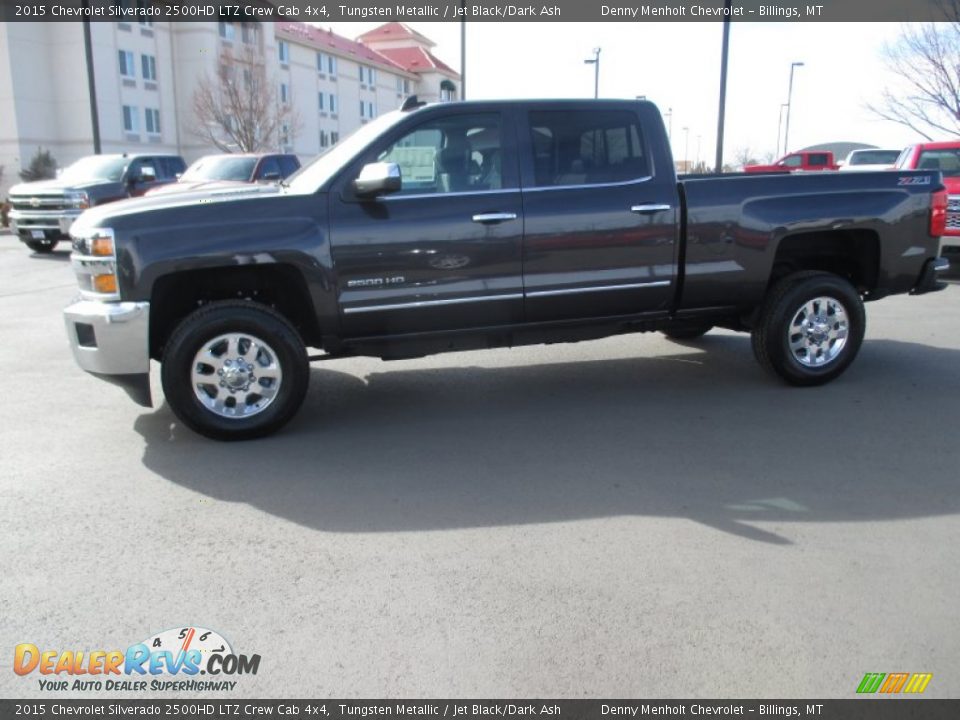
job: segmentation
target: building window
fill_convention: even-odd
[[[160,134],[160,113],[158,109],[146,108],[145,111],[145,125],[147,133],[154,134]]]
[[[139,132],[139,121],[137,108],[134,106],[124,105],[122,106],[123,118],[123,126],[125,131],[129,133],[134,133]]]
[[[142,27],[151,28],[153,27],[154,23],[152,20],[140,20],[139,23]]]
[[[337,113],[337,96],[331,92],[328,97],[329,101],[329,109],[330,113]]]
[[[119,50],[118,53],[120,75],[128,78],[136,78],[134,60],[134,55],[132,51]]]
[[[329,137],[327,132],[323,130],[320,131],[319,139],[320,147],[323,148],[327,148],[329,145]]]
[[[396,85],[397,93],[407,95],[410,91],[410,87],[409,80],[398,76],[396,79]]]
[[[360,103],[360,118],[370,119],[374,118],[376,114],[374,103],[361,100]]]
[[[322,113],[325,109],[325,93],[319,91],[318,96],[318,110]]]
[[[280,142],[284,149],[288,148],[290,144],[290,128],[288,124],[284,123],[281,127],[280,136]]]
[[[145,54],[141,55],[142,75],[145,80],[154,82],[157,80],[156,69],[156,60],[154,56]]]
[[[281,39],[278,43],[278,51],[279,59],[280,63],[285,65],[289,64],[290,58],[290,51],[289,44]]]
[[[219,21],[219,35],[223,40],[232,41],[235,39],[235,28],[233,23],[223,21]]]
[[[258,40],[258,27],[253,23],[245,22],[241,24],[241,30],[242,42],[245,44],[256,44]]]
[[[332,145],[336,145],[339,140],[339,133],[336,131],[332,131],[330,135],[331,146]]]
[[[317,72],[329,74],[331,76],[335,76],[337,72],[336,57],[323,53],[319,52],[317,54]]]
[[[280,99],[283,104],[289,104],[289,87],[287,83],[281,81],[280,86]]]
[[[360,64],[359,69],[360,83],[373,87],[376,82],[376,72],[374,68],[366,67]]]

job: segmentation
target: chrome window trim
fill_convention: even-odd
[[[520,192],[522,190],[518,187],[516,188],[508,188],[493,190],[468,191],[450,192],[424,193],[404,195],[387,195],[381,196],[381,199],[391,202],[410,199],[442,198],[485,195],[489,195]]]
[[[544,297],[573,294],[634,289],[660,287],[670,286],[671,280],[660,280],[638,283],[583,287],[556,289],[552,290],[530,291],[526,293],[526,297]]]
[[[503,300],[515,300],[524,298],[523,293],[512,293],[481,297],[473,296],[469,297],[432,300],[428,300],[378,305],[348,307],[343,309],[344,314],[351,314],[367,312],[410,309],[470,303]]]
[[[653,178],[652,174],[624,181],[605,183],[579,184],[556,186],[540,186],[524,187],[523,192],[538,192],[554,190],[565,190],[580,189],[603,188],[622,187],[651,181]]]

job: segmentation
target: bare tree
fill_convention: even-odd
[[[300,124],[299,117],[287,98],[279,98],[277,79],[268,76],[264,59],[255,46],[245,45],[237,52],[227,49],[221,54],[215,78],[205,74],[199,81],[193,96],[195,120],[194,134],[225,152],[258,152],[268,150],[282,150],[283,146],[291,144]]]
[[[867,108],[881,118],[909,127],[928,140],[933,140],[935,135],[960,135],[960,0],[937,0],[937,12],[948,22],[926,23],[917,27],[905,26],[898,40],[883,47],[882,56],[888,69],[904,81],[905,92],[885,89],[878,103],[868,103]]]
[[[734,159],[737,166],[742,167],[748,165],[758,164],[758,162],[754,153],[749,147],[739,147],[735,152]]]

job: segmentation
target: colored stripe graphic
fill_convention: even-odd
[[[885,676],[885,673],[866,673],[857,689],[856,693],[875,693],[880,686]]]
[[[932,673],[914,673],[908,682],[903,692],[908,693],[923,693],[932,678]]]
[[[890,673],[878,692],[882,693],[891,694],[900,692],[908,677],[908,673],[899,672],[901,673]]]

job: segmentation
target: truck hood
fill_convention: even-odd
[[[158,193],[97,206],[84,212],[74,224],[71,230],[71,234],[79,234],[91,228],[111,226],[111,222],[118,218],[126,219],[139,215],[147,217],[152,213],[179,208],[201,205],[235,203],[257,198],[282,195],[283,188],[277,185],[261,185],[240,184],[236,187],[220,188],[210,191],[187,191],[175,193]]]
[[[93,179],[77,182],[68,182],[58,179],[51,179],[39,181],[16,184],[10,189],[9,194],[18,196],[29,195],[38,195],[61,194],[67,191],[80,191],[99,186],[117,184],[113,181],[101,179]]]
[[[215,190],[245,188],[249,187],[251,183],[240,181],[218,180],[190,181],[180,181],[164,185],[150,190],[145,194],[148,196],[154,196],[160,194],[180,193],[189,192],[210,192]]]

